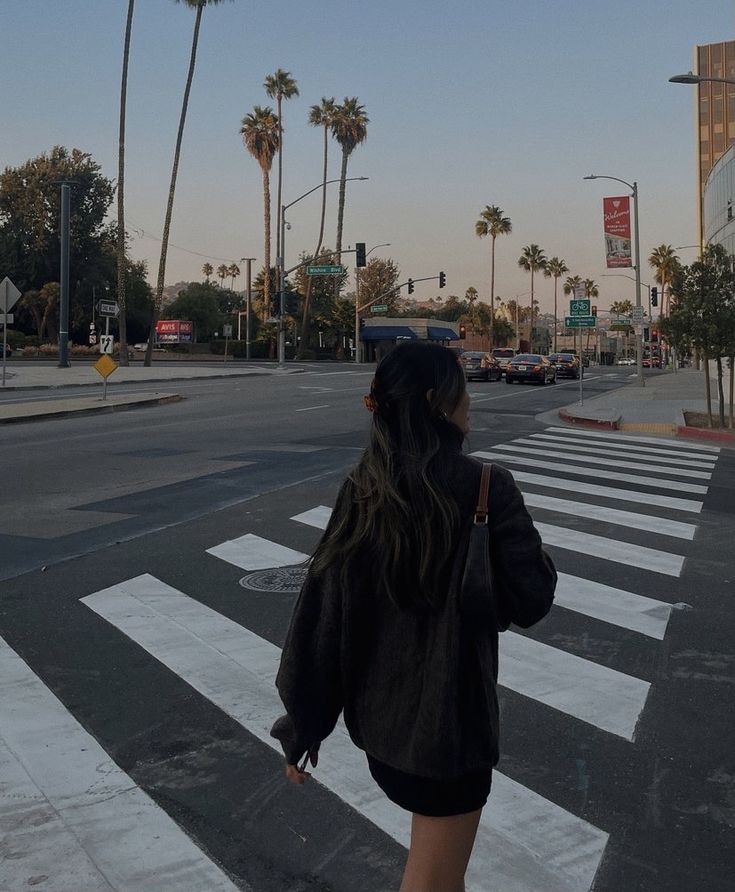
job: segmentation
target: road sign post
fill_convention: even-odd
[[[13,324],[13,315],[9,313],[12,308],[20,297],[20,292],[11,280],[6,276],[0,283],[0,313],[2,313],[3,331],[2,383],[5,388],[6,382],[7,344],[7,330],[8,324]]]
[[[94,365],[95,370],[100,374],[103,379],[103,392],[102,399],[106,401],[107,381],[108,377],[118,368],[118,364],[107,353],[103,353]],[[100,343],[106,336],[102,334]]]

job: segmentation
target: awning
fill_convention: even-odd
[[[404,339],[418,339],[416,334],[409,326],[366,326],[362,331],[361,336],[363,341],[374,341]]]
[[[431,326],[427,326],[427,334],[429,339],[438,340],[457,340],[461,337],[453,329],[445,327]]]

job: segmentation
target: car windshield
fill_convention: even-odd
[[[464,352],[464,358],[469,359],[481,359],[486,355],[482,352]]]
[[[511,348],[497,348],[492,351],[492,356],[499,359],[509,358],[513,358],[515,355],[515,351]]]
[[[514,359],[518,363],[538,363],[542,361],[542,357],[540,355],[532,354],[521,354]]]
[[[565,353],[566,354],[556,354],[553,358],[559,361],[574,361],[575,357],[574,355]]]

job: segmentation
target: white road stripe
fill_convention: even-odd
[[[671,605],[655,599],[646,597],[600,583],[559,572],[554,601],[556,605],[663,641],[671,610]]]
[[[147,574],[86,597],[82,602],[132,639],[267,745],[280,752],[277,742],[268,735],[272,722],[283,712],[274,684],[280,652],[274,645]],[[506,892],[589,892],[608,838],[607,834],[498,772],[494,772],[492,793],[484,812],[467,876],[468,892],[486,891],[489,876]],[[369,775],[364,754],[352,745],[342,721],[322,747],[316,779],[404,846],[409,845],[410,817],[386,799]]]
[[[552,444],[534,437],[513,439],[512,443],[533,446],[537,448],[560,450],[587,455],[609,456],[644,461],[651,461],[663,464],[710,471],[714,469],[714,460],[695,460],[679,457],[642,454],[632,454],[625,451],[590,443],[580,445],[565,442]],[[618,464],[617,459],[613,463]]]
[[[2,718],[0,745],[0,787],[4,791],[0,820],[3,830],[3,855],[0,864],[0,889],[13,891],[46,884],[37,879],[45,875],[53,892],[108,892],[119,889],[128,892],[216,892],[237,892],[237,888],[158,805],[119,767],[5,641],[0,638],[0,711]]]
[[[558,649],[513,632],[505,632],[501,639],[499,683],[523,695],[539,701],[597,727],[628,740],[633,740],[636,724],[645,704],[650,686],[647,682]]]
[[[700,501],[685,499],[653,493],[604,486],[563,478],[531,473],[518,470],[513,470],[513,476],[517,483],[524,483],[549,488],[558,489],[611,499],[634,502],[649,505],[654,505],[694,513],[700,513],[704,504]]]
[[[607,560],[652,571],[665,575],[679,577],[684,563],[684,556],[582,532],[572,529],[539,522],[535,522],[535,526],[545,544]]]
[[[598,521],[618,525],[682,539],[693,540],[696,530],[696,525],[689,524],[655,516],[620,510],[593,504],[555,498],[541,494],[524,492],[524,504],[546,510],[588,518]]]
[[[497,461],[501,463],[510,462],[538,468],[548,469],[556,472],[591,477],[598,479],[612,480],[630,483],[638,485],[693,493],[705,495],[708,490],[707,486],[679,481],[623,473],[609,470],[601,471],[597,469],[586,468],[568,463],[564,464],[532,458],[522,455],[506,454],[487,451],[476,451],[471,454],[479,458]]]
[[[316,410],[329,407],[326,403],[321,405],[301,408],[296,409],[297,412],[302,412]]]
[[[316,528],[322,530],[326,529],[330,517],[332,512],[331,508],[321,505],[301,513],[292,517],[290,519]]]
[[[547,432],[568,434],[593,439],[597,439],[606,442],[617,440],[639,443],[647,443],[659,446],[667,446],[673,450],[678,449],[685,450],[694,448],[698,451],[703,452],[720,453],[720,447],[700,444],[694,446],[690,443],[681,443],[674,441],[670,441],[659,438],[625,434],[614,432],[603,434],[596,431],[587,431],[577,428],[573,429],[556,427],[548,427]]]
[[[634,457],[634,453],[644,453],[648,455],[663,455],[701,460],[714,464],[718,461],[718,456],[706,453],[701,453],[693,451],[679,451],[647,445],[637,445],[616,441],[612,443],[601,441],[587,440],[570,435],[566,436],[543,433],[535,433],[530,435],[532,439],[540,439],[557,442],[567,442],[579,445],[597,446],[607,448],[612,446]]]
[[[592,456],[588,454],[571,456],[566,453],[543,448],[543,444],[534,444],[537,448],[531,448],[510,444],[497,444],[492,448],[529,455],[564,459],[602,466],[606,468],[611,467],[645,471],[651,473],[665,473],[670,475],[709,480],[712,476],[711,472],[664,466],[646,462],[636,462]]]
[[[308,560],[309,555],[294,550],[253,534],[247,534],[234,540],[230,540],[208,549],[206,553],[246,570],[256,570],[290,566],[302,563]]]

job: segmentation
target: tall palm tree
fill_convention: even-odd
[[[234,290],[234,281],[241,273],[239,266],[235,263],[232,263],[228,268],[228,274],[231,278],[231,290],[235,291]]]
[[[263,86],[269,98],[276,99],[278,124],[278,168],[277,191],[277,219],[280,220],[282,197],[282,154],[283,138],[282,115],[282,101],[299,95],[297,84],[289,72],[280,68],[272,75],[266,76]],[[276,256],[280,257],[281,250],[280,241],[280,226],[277,226],[276,251]]]
[[[593,279],[588,278],[583,280],[583,282],[585,289],[585,293],[587,298],[591,298],[599,296],[599,288]]]
[[[523,248],[522,253],[518,261],[519,266],[530,273],[530,305],[531,309],[530,324],[530,332],[531,350],[533,347],[534,305],[534,273],[545,268],[548,261],[544,252],[537,244],[531,243]]]
[[[155,335],[155,324],[160,313],[162,304],[168,244],[182,141],[195,65],[202,14],[206,6],[217,6],[225,0],[175,0],[176,3],[180,3],[196,11],[188,71],[177,133],[167,206],[162,237],[161,251],[149,339],[143,365],[150,366]]]
[[[491,266],[490,289],[490,307],[491,311],[490,328],[490,343],[493,347],[494,339],[494,305],[495,251],[495,242],[498,235],[512,233],[512,224],[510,218],[504,216],[501,207],[487,205],[480,215],[480,219],[475,223],[475,233],[479,237],[491,236]]]
[[[668,299],[666,295],[666,285],[671,283],[675,272],[680,265],[679,259],[671,245],[662,244],[654,249],[648,259],[649,264],[655,271],[655,281],[661,285],[661,315],[667,316],[669,312]]]
[[[308,121],[311,126],[323,128],[323,161],[322,184],[322,196],[319,235],[316,248],[313,256],[318,259],[322,247],[324,234],[326,206],[326,187],[328,176],[328,152],[329,132],[332,125],[337,101],[333,98],[322,97],[321,103],[317,105],[312,105],[309,112]],[[301,326],[301,345],[303,349],[307,347],[306,341],[308,332],[312,278],[308,276],[305,290]]]
[[[258,162],[261,168],[263,180],[264,204],[264,270],[271,270],[271,219],[270,176],[273,160],[278,150],[279,142],[279,123],[278,118],[270,107],[255,106],[254,110],[242,119],[241,132],[245,147]],[[264,321],[270,314],[270,291],[271,279],[270,275],[264,275],[263,284],[263,303]]]
[[[336,256],[335,263],[340,265],[342,244],[344,209],[348,161],[355,148],[364,142],[367,136],[367,126],[369,119],[365,111],[364,106],[360,105],[356,97],[345,97],[344,102],[335,108],[331,129],[334,137],[341,147],[342,153],[342,160],[340,178],[336,245],[335,250]]]
[[[209,284],[209,280],[214,271],[213,265],[207,261],[202,267],[202,272],[205,276],[206,284]]]
[[[126,242],[124,210],[125,133],[126,117],[126,103],[129,57],[134,7],[135,0],[129,0],[128,6],[124,44],[120,105],[118,168],[117,197],[117,299],[120,309],[118,320],[120,345],[119,358],[120,365],[129,366],[127,344],[126,311]]]
[[[557,308],[558,279],[569,271],[564,260],[555,256],[548,260],[544,272],[544,276],[548,278],[553,277],[554,281],[554,331],[553,350],[557,353],[557,321],[558,319]]]
[[[224,288],[224,282],[226,278],[229,274],[229,267],[225,264],[220,264],[217,269],[217,275],[220,280],[220,286]]]

